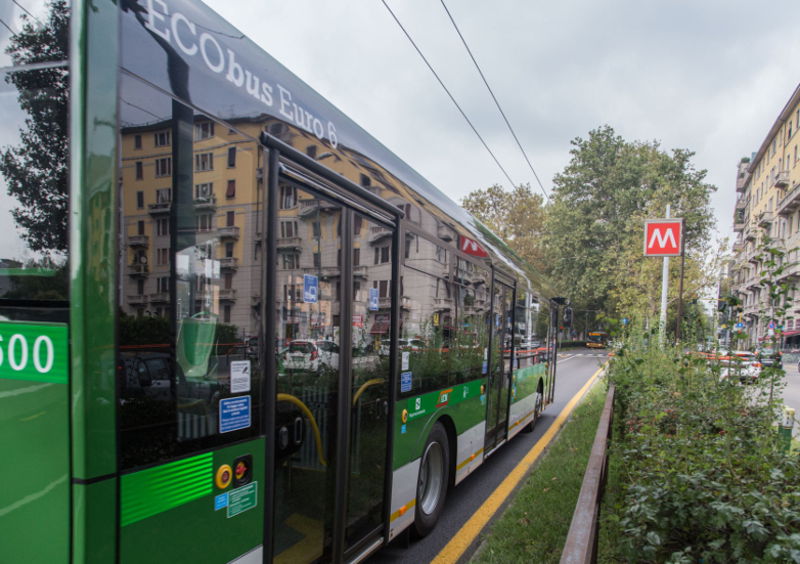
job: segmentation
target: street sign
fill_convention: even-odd
[[[673,256],[680,256],[682,252],[682,230],[683,220],[671,218],[669,219],[662,219],[646,220],[645,225],[644,250],[644,256],[650,256],[664,257]]]
[[[304,274],[304,281],[303,302],[308,303],[317,303],[318,297],[318,277],[313,275]]]

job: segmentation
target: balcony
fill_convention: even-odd
[[[133,248],[144,248],[148,247],[149,243],[149,237],[146,235],[133,235],[128,237],[128,245]]]
[[[128,275],[132,277],[136,277],[140,278],[148,276],[149,272],[148,264],[139,263],[135,263],[128,265]]]
[[[742,232],[746,226],[746,222],[744,218],[740,216],[737,212],[734,217],[733,226],[734,231],[738,233]]]
[[[379,226],[370,227],[369,235],[368,239],[369,243],[374,244],[380,241],[391,237],[392,233],[391,229]]]
[[[781,171],[776,174],[774,182],[774,186],[780,188],[786,188],[789,183],[789,171]]]
[[[440,298],[436,297],[438,298],[434,298],[434,309],[438,311],[449,311],[453,306],[453,302],[452,298]]]
[[[800,183],[798,183],[790,190],[787,193],[779,202],[777,208],[778,213],[783,216],[788,216],[792,214],[800,208]]]
[[[758,216],[758,223],[757,223],[759,227],[769,227],[774,220],[775,216],[774,212],[770,211],[763,211]]]
[[[163,202],[159,202],[152,204],[148,204],[149,213],[154,216],[161,215],[169,214],[171,210],[171,201],[167,201]]]
[[[299,237],[279,237],[277,240],[277,248],[279,251],[292,252],[297,252],[302,251],[302,239]]]
[[[437,228],[437,233],[438,237],[444,241],[448,241],[448,242],[453,240],[453,230],[450,228],[440,223]]]
[[[339,209],[339,206],[326,200],[318,199],[303,199],[299,201],[299,216],[303,218],[325,212],[332,211]]]
[[[128,305],[133,306],[138,306],[147,305],[148,301],[148,297],[144,294],[140,295],[128,295],[127,297]]]
[[[170,301],[170,297],[169,292],[159,292],[150,294],[150,304],[168,304]]]
[[[366,266],[354,266],[353,269],[353,275],[355,278],[359,278],[366,279],[368,276],[368,270]]]
[[[234,257],[225,257],[220,259],[219,258],[220,265],[220,269],[229,271],[233,270],[237,270],[239,266],[238,263],[238,258]]]
[[[197,211],[216,211],[216,205],[217,201],[215,195],[212,194],[208,196],[199,196],[194,199],[194,206]]]
[[[238,240],[240,236],[240,228],[236,226],[226,226],[218,228],[218,235],[221,240]]]
[[[737,241],[733,243],[732,250],[734,254],[741,254],[744,249],[744,245],[743,241]]]
[[[232,302],[236,300],[236,293],[237,293],[235,289],[226,289],[222,288],[224,289],[219,289],[219,300],[222,301]]]

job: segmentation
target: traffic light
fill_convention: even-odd
[[[571,307],[567,306],[564,310],[563,315],[563,321],[565,326],[571,327],[573,322],[573,311]]]

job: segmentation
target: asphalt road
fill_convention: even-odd
[[[554,402],[546,408],[533,433],[521,433],[497,451],[479,468],[448,494],[446,505],[435,530],[425,538],[413,541],[406,548],[407,540],[404,534],[369,559],[370,563],[419,563],[430,562],[480,507],[484,501],[542,436],[568,402],[607,358],[605,351],[594,351],[587,348],[559,353],[556,387]],[[460,560],[466,561],[478,546],[477,540]]]
[[[786,372],[786,386],[783,392],[783,398],[784,404],[795,409],[795,421],[793,429],[793,435],[795,438],[800,437],[800,374],[798,370],[797,362],[787,362],[783,364]]]

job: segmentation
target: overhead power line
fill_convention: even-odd
[[[488,145],[466,114],[422,52],[421,50],[413,40],[408,32],[388,5],[386,0],[381,1],[405,35],[446,93],[483,145],[494,161],[503,173],[511,185],[512,189],[517,186],[506,171]]]
[[[497,107],[510,132],[517,144],[537,182],[546,200],[548,199],[548,195],[520,141],[509,121],[499,102],[475,58],[464,37],[457,25],[451,13],[443,0],[440,1],[451,22],[469,55],[479,74]]]

